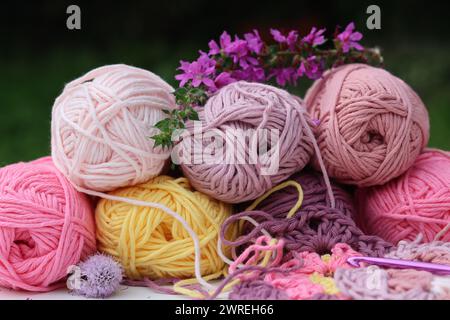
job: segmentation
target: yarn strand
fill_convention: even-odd
[[[126,203],[137,206],[148,207],[159,209],[163,211],[168,214],[182,224],[185,229],[189,234],[194,242],[195,258],[195,277],[198,282],[205,287],[210,289],[214,287],[209,283],[203,279],[201,272],[201,255],[200,242],[198,237],[191,227],[189,225],[186,220],[177,213],[169,208],[161,204],[153,202],[150,202],[133,199],[117,196],[110,195],[105,193],[94,191],[80,187],[76,187],[78,191],[94,196],[113,201],[125,202]]]

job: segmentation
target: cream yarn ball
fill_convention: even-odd
[[[160,174],[170,156],[170,149],[154,148],[154,141],[149,138],[159,132],[154,125],[166,116],[162,110],[176,108],[172,87],[155,74],[139,68],[120,64],[100,67],[67,84],[62,93],[56,100],[53,107],[51,129],[52,158],[57,168],[79,189],[93,190],[101,192],[113,190],[120,187],[142,183]]]

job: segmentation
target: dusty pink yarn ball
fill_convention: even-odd
[[[46,157],[32,162],[13,164],[0,169],[0,286],[14,289],[40,292],[49,291],[64,285],[61,281],[66,277],[69,267],[96,251],[95,228],[92,205],[86,196],[76,191],[66,178],[55,168],[50,157]]]
[[[247,134],[247,140],[235,142],[235,155],[239,154],[246,161],[231,163],[228,159],[214,163],[208,163],[203,159],[196,163],[185,163],[181,165],[183,172],[196,189],[217,199],[230,203],[237,203],[257,198],[274,186],[285,180],[292,174],[302,169],[309,161],[313,153],[313,146],[312,142],[314,138],[309,117],[299,99],[291,95],[287,91],[263,84],[240,81],[225,86],[209,99],[204,107],[200,111],[200,117],[205,132],[213,132],[223,138],[225,154],[230,146],[230,136],[240,139]],[[278,133],[280,139],[272,141],[268,132],[268,144],[266,152],[257,154],[258,160],[254,162],[249,161],[251,152],[250,141],[256,141],[261,135],[259,129]],[[202,136],[191,145],[196,143],[205,147],[211,144],[211,139]],[[277,163],[278,167],[272,172],[263,173],[262,168],[269,169],[271,164]],[[200,156],[206,157],[207,149],[199,150]],[[279,154],[278,160],[274,161],[275,149]],[[182,152],[193,153],[192,149],[187,149]]]
[[[172,94],[173,88],[156,75],[146,70],[125,65],[111,65],[95,69],[66,85],[65,89],[55,102],[53,107],[51,132],[52,144],[52,156],[55,164],[76,187],[96,191],[110,191],[120,187],[133,185],[145,182],[151,178],[160,174],[170,155],[170,149],[154,148],[154,142],[150,137],[160,132],[153,126],[160,120],[167,117],[162,110],[176,108],[175,100]]]
[[[429,120],[427,110],[418,95],[404,82],[385,70],[361,64],[350,64],[326,72],[322,78],[316,81],[306,94],[305,102],[312,119],[318,119],[319,123],[315,131],[323,159],[329,175],[341,182],[361,186],[380,185],[400,175],[410,168],[421,151],[428,144],[429,134]],[[318,167],[316,159],[313,164]]]
[[[425,242],[433,241],[436,235],[450,223],[450,152],[434,150],[426,150],[419,156],[414,164],[406,173],[384,185],[357,189],[356,196],[358,209],[357,222],[368,234],[375,234],[395,244],[402,240],[414,241],[420,232]],[[450,230],[441,236],[443,241],[450,241]]]

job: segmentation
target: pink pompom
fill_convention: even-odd
[[[86,196],[78,192],[54,166],[50,157],[46,157],[32,162],[13,164],[0,169],[0,286],[14,289],[40,292],[49,291],[64,285],[61,281],[65,278],[69,267],[76,264],[82,259],[96,251],[95,230],[92,205]]]
[[[428,242],[432,241],[441,230],[445,231],[447,226],[450,222],[450,153],[436,150],[426,150],[417,159],[414,165],[403,175],[381,186],[357,189],[356,196],[358,207],[358,223],[368,233],[377,235],[395,244],[402,240],[414,240],[420,232],[423,236],[423,241]],[[450,241],[450,231],[440,234],[443,241]]]

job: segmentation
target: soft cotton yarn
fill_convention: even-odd
[[[204,131],[213,130],[226,140],[227,130],[278,130],[280,137],[278,143],[279,149],[279,166],[276,172],[269,174],[264,174],[261,169],[269,164],[259,157],[257,164],[249,164],[249,146],[244,149],[247,164],[237,163],[227,163],[223,161],[219,163],[183,163],[181,167],[185,175],[196,189],[217,199],[230,203],[236,203],[255,199],[274,186],[286,179],[292,174],[300,170],[308,163],[313,152],[313,137],[310,127],[310,120],[299,100],[283,90],[267,85],[240,81],[227,85],[210,98],[200,113]],[[266,155],[274,155],[276,144],[271,145],[269,140],[269,145]],[[208,139],[202,137],[198,144],[205,146],[212,142]],[[249,141],[255,141],[257,131],[249,135]],[[191,149],[187,149],[182,152],[194,153]]]
[[[69,182],[54,166],[49,156],[32,162],[13,164],[0,169],[0,286],[14,289],[41,292],[49,291],[65,285],[59,281],[64,279],[70,266],[74,265],[96,250],[93,211],[91,204],[86,196],[76,191]]]
[[[147,277],[151,279],[170,278],[192,278],[195,274],[195,249],[191,236],[183,225],[165,212],[157,208],[136,206],[123,202],[101,199],[97,207],[96,213],[98,248],[102,251],[118,259],[124,267],[125,274],[132,279],[141,279]],[[185,178],[176,179],[166,176],[159,176],[146,183],[132,187],[120,189],[110,193],[118,197],[158,203],[177,212],[189,225],[199,238],[201,274],[204,276],[211,275],[221,276],[224,268],[224,263],[217,254],[217,242],[221,224],[231,213],[231,206],[215,200],[199,192],[193,190]],[[234,238],[236,231],[232,227],[228,236]]]
[[[367,232],[378,235],[387,240],[397,244],[400,240],[413,240],[421,233],[425,242],[431,242],[450,222],[450,153],[442,151],[429,149],[422,153],[412,167],[403,175],[391,181],[384,185],[370,188],[362,188],[357,190],[356,197],[359,207],[357,220],[360,226]],[[444,241],[450,241],[450,233],[448,229],[440,238]]]
[[[95,69],[66,85],[62,94],[57,98],[53,107],[52,120],[52,156],[55,164],[76,187],[96,191],[109,191],[120,187],[142,183],[155,176],[160,174],[170,154],[170,150],[155,147],[151,136],[159,132],[153,126],[160,120],[166,117],[162,110],[176,108],[174,97],[171,93],[173,88],[156,75],[148,71],[125,65],[111,65]]]
[[[429,122],[427,110],[418,95],[403,81],[382,69],[360,64],[350,64],[329,71],[310,88],[305,97],[305,103],[312,118],[318,120],[316,131],[317,140],[328,174],[342,182],[362,186],[380,185],[404,173],[413,163],[429,140]]]
[[[423,300],[450,299],[450,282],[448,276],[435,275],[425,271],[410,269],[401,270],[391,269],[381,269],[379,266],[372,266],[350,270],[339,269],[335,274],[335,281],[340,290],[348,296],[354,299],[366,299],[403,300],[418,299]],[[391,258],[450,265],[450,242],[435,241],[422,244],[420,243],[422,236],[419,236],[415,241],[411,242],[403,240],[385,256]]]
[[[221,238],[224,244],[237,248],[244,246],[251,242],[263,232],[266,232],[275,238],[285,240],[285,250],[298,252],[302,251],[315,252],[321,255],[329,253],[336,244],[341,243],[349,244],[353,249],[365,255],[372,256],[382,256],[392,245],[377,236],[368,235],[364,233],[356,225],[352,217],[355,211],[350,195],[336,184],[332,184],[333,193],[336,195],[335,208],[331,208],[329,196],[324,193],[324,177],[317,173],[303,172],[293,175],[290,180],[300,183],[304,193],[302,205],[292,217],[288,217],[288,213],[297,203],[299,196],[298,191],[291,187],[280,190],[268,196],[250,211],[245,211],[235,214],[226,220],[221,228],[223,232],[227,230],[229,224],[233,225],[238,221],[250,217],[258,223],[257,227],[245,220],[240,236],[231,242],[222,233]],[[291,255],[286,255],[287,259]]]

